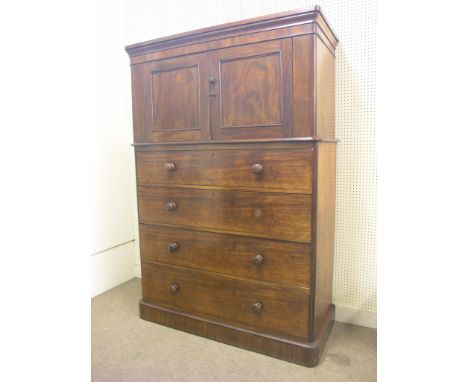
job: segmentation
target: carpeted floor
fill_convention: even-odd
[[[141,294],[140,280],[134,279],[92,299],[92,381],[97,382],[110,381],[114,382],[123,381],[133,382],[146,381],[241,382],[292,382],[301,381],[326,382],[355,381],[364,382],[376,380],[376,330],[336,322],[330,337],[322,362],[315,368],[307,368],[199,337],[142,320],[138,316],[138,304]]]

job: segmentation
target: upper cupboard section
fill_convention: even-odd
[[[132,83],[134,134],[135,143],[260,139],[295,137],[307,137],[334,138],[334,119],[327,110],[333,109],[334,93],[334,47],[338,42],[318,10],[313,10],[239,22],[187,33],[126,47],[132,59]]]
[[[132,67],[133,75],[134,120],[138,133],[135,137],[136,142],[185,141],[287,137],[291,135],[292,119],[292,53],[291,38],[260,43],[145,63]]]

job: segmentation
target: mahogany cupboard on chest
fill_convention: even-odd
[[[335,201],[334,52],[338,41],[318,7],[313,9],[283,13],[217,26],[128,46],[131,63],[133,110],[143,298],[140,303],[140,315],[144,319],[285,360],[308,366],[316,365],[333,324],[332,283]]]

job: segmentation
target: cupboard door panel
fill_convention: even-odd
[[[222,62],[220,66],[221,90],[221,103],[222,127],[227,128],[257,126],[272,126],[281,124],[281,75],[280,52],[275,52],[269,54],[244,58],[237,58]]]
[[[192,65],[194,66],[165,69],[152,71],[152,95],[153,117],[154,124],[152,130],[153,131],[192,130],[200,130],[200,97],[199,92],[200,84],[199,65]]]
[[[292,91],[292,67],[291,42],[290,38],[241,46],[211,52],[212,100],[212,133],[215,139],[271,138],[290,137],[292,109],[291,97]]]
[[[208,60],[206,54],[195,54],[166,60],[154,61],[139,66],[139,75],[145,77],[144,86],[134,90],[134,97],[139,98],[139,104],[144,106],[134,110],[135,118],[143,124],[145,142],[180,141],[188,140],[193,141],[209,139],[210,134],[209,117],[209,91],[207,79],[208,71]]]

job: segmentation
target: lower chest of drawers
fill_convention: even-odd
[[[325,268],[323,262],[317,262],[314,242],[319,223],[326,220],[314,216],[316,197],[314,189],[315,169],[314,144],[297,144],[291,149],[279,148],[272,144],[257,144],[258,149],[244,148],[235,149],[232,145],[190,145],[193,149],[145,148],[136,155],[138,209],[143,295],[141,315],[146,319],[281,358],[292,360],[305,357],[300,363],[316,362],[319,346],[314,342],[327,327],[331,317],[329,287],[323,295],[316,291],[330,280],[328,272],[318,273],[318,267]]]

